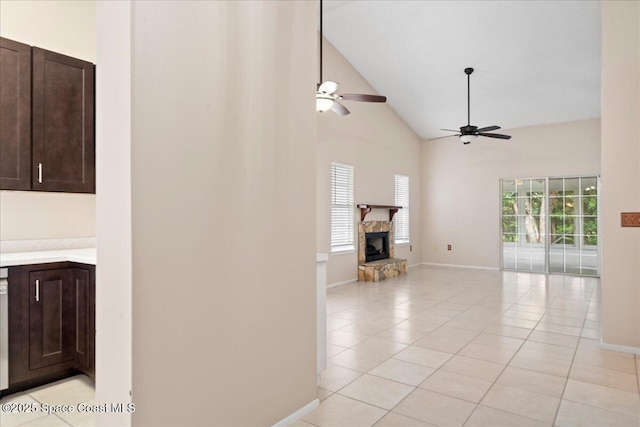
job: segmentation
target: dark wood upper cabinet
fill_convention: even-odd
[[[0,189],[17,190],[31,190],[31,47],[27,45],[0,37],[0,174]]]
[[[65,192],[95,193],[95,64],[0,37],[0,99],[1,103],[0,120],[0,190],[31,190]]]
[[[33,190],[94,193],[95,189],[94,105],[94,83],[95,67],[91,63],[34,47],[32,51],[33,72],[32,89],[32,180]]]

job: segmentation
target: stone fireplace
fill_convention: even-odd
[[[358,224],[358,259],[359,263],[358,270],[358,281],[378,281],[383,280],[389,277],[395,277],[406,272],[406,260],[395,258],[393,223],[392,221],[363,221]]]
[[[388,243],[388,252],[389,258],[394,258],[394,233],[391,221],[363,221],[358,224],[358,235],[359,239],[358,254],[358,259],[359,263],[366,263],[367,259],[366,254],[367,240],[366,238],[367,234],[371,234],[386,233],[388,237],[387,239]]]

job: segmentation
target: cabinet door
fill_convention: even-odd
[[[0,166],[0,189],[15,190],[31,190],[31,47],[27,45],[0,37]]]
[[[95,310],[94,306],[95,302],[94,296],[95,292],[92,275],[90,271],[86,269],[74,268],[73,275],[75,306],[74,312],[76,329],[74,352],[74,358],[77,363],[77,368],[93,378],[94,375],[94,352]]]
[[[29,369],[35,369],[60,363],[74,359],[74,344],[76,331],[75,318],[75,311],[74,284],[71,277],[73,269],[60,269],[56,270],[37,271],[29,273],[30,283],[29,326]]]
[[[34,47],[32,51],[33,58],[32,117],[33,147],[32,180],[33,190],[94,193],[95,189],[94,99],[94,65],[90,63]]]

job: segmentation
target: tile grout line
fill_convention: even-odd
[[[413,389],[410,393],[409,393],[397,403],[391,409],[381,408],[387,411],[383,417],[382,417],[375,422],[377,423],[395,408],[402,403],[405,399],[419,388],[420,387],[416,386],[408,385],[414,388]],[[441,324],[435,329],[433,331],[429,332],[416,340],[411,344],[407,345],[405,349],[412,345],[419,340],[430,334],[432,332],[438,329],[444,325],[445,324]],[[395,353],[384,361],[379,364],[375,367],[370,370],[369,371],[369,372],[387,361],[393,358],[393,356],[404,350],[404,349],[397,352]],[[440,368],[430,368],[435,370],[430,374],[427,377],[423,382],[437,372]],[[375,407],[379,408],[381,407],[365,402],[363,402],[357,399],[351,398],[352,399]],[[387,378],[383,378],[390,381],[393,381],[400,384],[406,385],[408,384],[401,383]],[[345,397],[350,398],[350,397],[340,394],[338,390],[335,394],[339,394],[341,396]],[[393,326],[391,327],[386,329],[382,331],[378,332],[379,333],[386,331],[393,328]],[[412,417],[408,417],[422,422],[424,421],[422,421]],[[447,361],[451,359],[451,358],[455,356],[455,354],[453,354]],[[358,377],[358,379],[365,375],[366,373]],[[439,305],[442,301],[434,305],[435,306]],[[346,385],[339,390],[342,390],[348,385]],[[447,396],[440,393],[438,394],[440,394],[447,397],[451,397],[452,396]],[[423,311],[421,312],[423,312],[427,311],[430,307]],[[425,366],[423,365],[416,364],[414,365],[421,366]],[[349,383],[350,384],[357,380],[355,380]],[[404,361],[408,363],[413,363],[411,362],[410,362]],[[407,415],[401,414],[399,414],[405,416]],[[401,360],[399,359],[394,359],[397,360]],[[455,315],[454,318],[456,317]]]
[[[528,336],[524,339],[522,343],[518,349],[513,355],[502,370],[501,372],[492,385],[483,396],[478,403],[476,407],[473,412],[475,412],[491,389],[498,383],[498,381],[503,374],[506,369],[510,364],[516,355],[529,340],[529,338],[535,330],[549,310],[549,309],[557,299],[564,289],[565,289],[566,285],[564,283],[562,286],[562,290],[560,290],[549,304],[544,306],[544,311],[542,315],[538,321],[536,321],[536,325],[531,331]],[[554,416],[554,421],[553,426],[555,423],[562,400],[562,397],[560,397],[558,402],[558,406],[556,408]],[[516,302],[512,303],[511,306],[518,303],[532,288],[533,290],[533,285],[531,285],[526,293],[516,300]],[[570,370],[567,374],[565,385],[565,389],[569,378]],[[526,418],[533,419],[533,418],[525,416],[521,414],[516,414],[514,415],[522,416]],[[502,409],[503,412],[511,413],[513,414],[515,413]],[[577,350],[577,343],[574,352],[574,359],[575,357],[575,353]],[[548,274],[545,274],[545,275],[548,280]],[[513,388],[521,388],[515,386]],[[547,394],[541,393],[537,393],[545,395]],[[472,414],[470,414],[468,418],[470,418]],[[527,391],[533,392],[530,390],[524,390]],[[551,345],[551,344],[544,343],[544,344]],[[519,304],[522,305],[528,305],[526,304]],[[578,337],[578,343],[580,338]],[[571,370],[571,364],[569,368]],[[563,395],[564,393],[564,387],[563,389]],[[492,409],[497,409],[496,407]],[[465,423],[469,420],[467,419]],[[585,317],[586,319],[586,312]],[[584,324],[584,318],[583,321]]]
[[[463,302],[458,302],[465,291],[464,289],[452,295],[447,296],[443,299],[438,299],[436,304],[432,305],[425,309],[412,314],[412,310],[403,310],[407,313],[409,313],[408,317],[400,316],[403,320],[394,324],[371,335],[367,334],[362,334],[367,336],[364,341],[377,336],[382,333],[394,328],[400,323],[409,320],[418,315],[429,311],[432,307],[436,307],[444,303],[448,303],[468,306],[468,307],[452,316],[440,314],[434,314],[436,315],[449,318],[445,323],[439,323],[435,328],[415,339],[400,343],[405,345],[405,349],[412,346],[419,347],[435,351],[443,351],[415,345],[416,342],[441,329],[444,325],[452,328],[466,330],[474,333],[473,337],[462,347],[452,354],[446,362],[442,364],[426,377],[426,379],[416,386],[398,381],[389,378],[381,377],[370,373],[375,367],[360,375],[359,378],[366,374],[408,386],[413,388],[411,392],[390,410],[382,409],[390,412],[408,396],[418,389],[425,390],[451,398],[455,397],[433,390],[423,389],[420,384],[432,377],[436,372],[441,371],[443,366],[453,357],[457,356],[461,356],[459,353],[482,334],[487,334],[510,338],[521,339],[522,343],[518,347],[503,368],[491,387],[493,387],[513,360],[516,354],[521,351],[523,347],[527,342],[536,343],[552,347],[565,348],[570,348],[572,346],[560,345],[553,342],[537,341],[532,341],[531,336],[541,324],[546,316],[558,316],[561,318],[575,319],[575,316],[569,315],[570,316],[563,315],[562,311],[567,311],[572,312],[576,311],[583,312],[579,319],[581,320],[580,333],[576,335],[570,333],[549,331],[539,331],[547,334],[560,336],[575,337],[576,343],[573,347],[573,353],[569,365],[569,370],[566,376],[559,377],[566,379],[561,396],[558,399],[558,406],[555,411],[554,422],[557,420],[559,409],[564,398],[567,385],[575,360],[580,343],[584,339],[594,339],[587,336],[583,337],[586,320],[590,313],[595,313],[589,309],[592,308],[594,294],[598,287],[598,283],[591,285],[588,284],[581,287],[579,294],[574,298],[570,292],[570,283],[561,283],[557,289],[553,289],[553,297],[550,302],[545,302],[544,306],[532,306],[543,309],[543,313],[536,313],[541,315],[532,328],[522,328],[530,330],[525,338],[520,335],[513,337],[506,334],[502,334],[486,330],[501,318],[506,318],[505,313],[512,309],[516,309],[515,305],[532,305],[525,302],[522,298],[534,298],[537,296],[532,292],[537,288],[536,283],[529,283],[526,287],[526,291],[522,292],[518,290],[516,293],[518,298],[512,302],[508,303],[507,307],[502,309],[499,315],[497,315],[489,325],[480,330],[461,328],[456,325],[448,325],[449,322],[457,318],[470,310],[475,306],[477,307],[482,302],[490,303],[488,299],[492,297],[489,292],[482,298],[478,299],[471,304],[468,304],[469,299]],[[412,302],[429,301],[432,297],[431,301],[436,301],[435,295],[427,295],[427,292],[420,292],[415,297],[411,297],[393,305],[395,306]],[[471,276],[470,275],[461,276],[456,279],[449,278],[437,284],[436,292],[443,291],[443,284],[454,284]],[[387,355],[385,354],[386,358],[376,366],[376,367],[391,359],[400,360],[394,357],[404,349]],[[567,323],[562,321],[557,322],[553,321],[547,322],[554,325],[578,328],[571,323]],[[390,294],[376,294],[373,301],[385,301]],[[465,399],[455,398],[475,405],[474,409],[467,418],[466,423],[471,415],[476,411],[478,406],[483,406],[478,403],[472,402]],[[415,284],[404,284],[405,291],[411,294],[411,290],[415,287]],[[634,360],[635,364],[634,369],[637,378],[640,384],[640,378],[638,374],[637,355]],[[557,308],[553,305],[562,302],[565,307]],[[586,295],[583,294],[582,290],[586,290],[589,295],[586,299],[586,305],[584,305]],[[386,337],[381,339],[396,343],[398,342]],[[361,306],[367,306],[366,298],[363,302],[358,304]],[[403,362],[419,366],[425,366],[411,362],[405,361]],[[345,385],[337,392],[330,394],[329,397],[334,394],[340,394],[339,391],[344,389]],[[358,342],[349,347],[355,351],[354,347],[358,345]],[[369,315],[364,318],[369,319],[375,317],[375,315]],[[392,305],[390,316],[393,317],[393,307]],[[486,397],[487,391],[480,400],[480,402]],[[366,402],[361,402],[372,406],[377,407]],[[498,409],[500,411],[509,413],[511,412]],[[369,353],[368,351],[358,350],[365,353]],[[494,348],[503,348],[499,345]],[[516,278],[511,281],[516,283]],[[548,280],[549,274],[545,274]],[[535,420],[535,418],[523,417]],[[408,335],[411,329],[407,330]],[[495,304],[500,304],[498,300]],[[350,384],[357,379],[355,379],[348,384]],[[550,313],[551,309],[555,312]],[[515,415],[522,416],[520,413]],[[485,359],[476,359],[482,361]],[[458,301],[454,300],[458,297]],[[375,352],[372,354],[380,354]],[[546,395],[544,392],[540,394]],[[502,286],[504,288],[504,281]],[[598,407],[594,408],[603,409]],[[522,368],[526,370],[530,369]],[[481,289],[486,290],[486,288]]]
[[[486,395],[496,382],[502,374],[508,365],[509,363],[505,364],[500,373],[492,383],[492,384],[477,402],[470,402],[461,398],[460,400],[468,402],[474,404],[475,406],[471,412],[467,416],[462,424],[464,426],[468,422],[471,417],[481,405],[480,405],[482,401]],[[471,331],[473,332],[477,332],[471,340],[457,351],[451,358],[449,358],[447,362],[456,356],[467,357],[459,354],[462,350],[468,346],[474,340],[488,328],[485,328],[479,331]],[[510,303],[508,309],[502,310],[500,314],[495,318],[500,318],[507,311],[512,307],[514,303]],[[429,378],[441,369],[446,363],[446,361],[430,375],[427,379]],[[430,390],[431,391],[451,398],[452,396],[445,395],[436,391]],[[480,301],[484,302],[489,296],[481,299]],[[477,304],[474,304],[466,310],[462,312],[465,312]],[[525,338],[519,348],[526,342]],[[512,357],[513,358],[517,352],[517,350]],[[450,320],[454,320],[456,316]],[[459,295],[461,292],[455,295]],[[481,358],[477,360],[482,360]],[[531,289],[531,286],[528,288]],[[449,298],[453,298],[455,296]],[[442,371],[445,372],[447,371]]]
[[[553,425],[556,425],[557,423],[559,412],[563,402],[566,389],[568,385],[575,360],[576,355],[580,344],[581,336],[578,337],[578,342],[574,351],[567,375],[567,379],[563,388],[562,392],[553,422]],[[587,307],[582,324],[584,326],[585,321],[588,314],[588,308],[594,293],[595,285],[591,290]]]
[[[580,402],[568,399],[564,399],[564,392],[566,389],[566,385],[560,402],[563,400],[596,409],[602,411],[613,413],[613,414],[629,416],[630,415],[622,412],[590,404],[591,403]],[[625,392],[627,391],[612,387],[587,381],[574,380],[580,382],[582,382],[617,391],[621,391]],[[591,295],[589,299],[589,306],[594,293],[598,286],[597,284],[592,290]],[[572,361],[571,368],[572,369],[576,354],[579,349],[579,343],[574,354],[574,360]],[[640,391],[633,393],[640,397]],[[585,314],[585,319],[588,314],[588,310]],[[637,374],[637,364],[635,367]],[[568,385],[569,376],[567,379],[567,383]],[[582,339],[582,335],[578,338]],[[589,350],[583,350],[584,351],[591,351]],[[634,357],[638,357],[635,354]],[[607,369],[606,367],[601,369]]]
[[[531,331],[523,341],[516,351],[513,355],[505,365],[491,385],[479,400],[475,408],[469,415],[463,424],[463,426],[468,422],[471,417],[478,409],[485,398],[489,392],[496,384],[515,356],[517,354],[527,341],[534,329],[531,329]],[[510,304],[510,308],[503,311],[499,317],[503,317],[504,313],[507,311],[522,298],[524,297],[524,295],[519,298],[515,302]],[[530,285],[527,292],[533,288]],[[502,411],[505,412],[510,413],[512,412],[506,411]],[[521,416],[523,415],[517,414],[515,414]],[[492,409],[497,409],[496,407]]]

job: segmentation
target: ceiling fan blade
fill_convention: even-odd
[[[331,110],[342,116],[350,114],[350,111],[345,107],[343,105],[336,101],[334,101],[333,106],[332,104]]]
[[[330,81],[324,81],[318,88],[318,92],[323,92],[328,94],[332,94],[336,91],[338,87],[338,83],[337,83]]]
[[[446,129],[441,129],[439,130],[445,131],[456,132],[460,132],[459,128],[458,130]]]
[[[386,102],[387,99],[386,96],[375,95],[361,94],[336,94],[340,99],[353,101],[374,102]]]
[[[500,126],[497,126],[493,125],[495,126],[490,126],[478,129],[477,128],[477,132],[487,132],[497,130],[501,129],[500,128]]]
[[[502,134],[481,133],[479,131],[477,134],[477,135],[487,137],[500,139],[504,139],[506,140],[511,139],[511,136]]]
[[[459,134],[457,135],[450,135],[434,138],[429,139],[427,140],[432,141],[445,138],[455,137],[459,137],[461,135]]]

